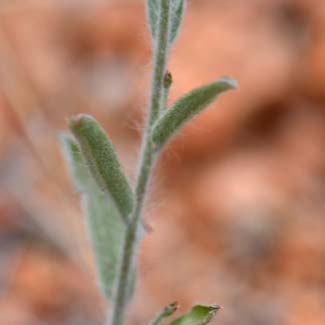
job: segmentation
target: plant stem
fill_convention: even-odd
[[[157,325],[163,320],[164,316],[163,314],[159,314],[156,318],[156,319],[153,320],[151,324],[152,325]]]
[[[151,142],[151,128],[153,124],[159,116],[160,107],[162,102],[163,90],[163,83],[169,47],[168,41],[169,33],[170,7],[170,0],[160,0],[160,12],[158,26],[158,37],[155,45],[154,54],[154,64],[151,91],[149,102],[149,114],[145,131],[142,142],[142,148],[135,193],[136,197],[135,207],[131,215],[130,223],[127,227],[121,254],[120,263],[120,267],[118,275],[116,291],[113,303],[113,308],[109,324],[114,325],[122,325],[124,321],[127,304],[128,289],[135,259],[137,248],[137,240],[143,205],[145,196],[151,173],[155,157]]]
[[[154,54],[154,66],[152,82],[152,90],[149,109],[150,114],[148,124],[149,129],[159,116],[159,112],[161,104],[163,90],[164,88],[164,80],[166,65],[169,49],[169,33],[170,9],[170,0],[160,0],[160,12],[158,32],[158,37],[155,45]]]

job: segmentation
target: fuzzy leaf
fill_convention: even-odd
[[[84,162],[79,147],[77,143],[72,136],[62,133],[64,134],[60,134],[60,141],[61,147],[65,161],[69,169],[73,183],[78,192],[83,193],[91,193],[94,191],[98,191],[98,187],[90,175]]]
[[[220,307],[215,305],[207,306],[201,305],[197,305],[192,308],[190,312],[178,318],[170,323],[170,325],[204,325],[209,324],[216,314]]]
[[[126,223],[132,210],[134,201],[133,193],[126,177],[124,174],[112,144],[106,135],[105,132],[96,120],[90,116],[82,114],[70,119],[70,129],[74,135],[78,142],[83,156],[92,175],[101,189],[108,194],[114,203],[122,218]]]
[[[68,166],[71,177],[77,189],[81,194],[82,198],[82,204],[86,219],[87,228],[94,253],[98,272],[99,284],[104,295],[109,299],[112,295],[112,289],[116,276],[119,254],[125,230],[125,227],[121,220],[118,212],[115,206],[100,189],[90,174],[88,169],[83,159],[82,154],[76,141],[71,137],[63,134],[60,138],[65,160]]]
[[[220,94],[228,90],[237,88],[237,83],[233,80],[227,77],[224,77],[217,81],[193,90],[184,96],[177,100],[175,104],[163,114],[155,124],[152,133],[152,140],[154,149],[158,150],[189,120],[199,113],[215,100]]]
[[[171,15],[170,19],[169,38],[169,44],[173,43],[177,35],[182,21],[185,5],[186,0],[171,0]],[[157,38],[160,7],[159,5],[160,0],[147,0],[147,16],[151,34],[153,39],[156,40]]]
[[[156,325],[160,324],[163,319],[170,316],[178,309],[178,305],[177,302],[174,302],[164,307],[152,322],[151,325]]]
[[[87,228],[91,238],[92,246],[95,256],[95,260],[98,267],[98,272],[101,290],[108,299],[112,298],[112,293],[117,273],[117,269],[119,261],[119,254],[122,244],[123,237],[125,229],[124,225],[119,217],[119,214],[112,202],[107,201],[107,197],[101,193],[89,195],[83,196],[82,201],[83,210],[86,217]]]
[[[174,41],[178,34],[183,17],[185,6],[185,0],[172,0],[171,19],[169,35],[169,41],[170,43],[174,42]]]
[[[147,0],[147,17],[150,30],[153,39],[155,39],[157,35],[158,24],[159,16],[159,0]]]

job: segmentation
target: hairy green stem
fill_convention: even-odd
[[[164,84],[164,80],[166,65],[169,49],[169,34],[170,14],[171,8],[170,4],[170,0],[160,0],[160,11],[158,33],[158,38],[157,38],[154,50],[154,68],[152,82],[152,90],[150,98],[150,105],[149,114],[150,114],[148,123],[149,129],[159,116],[160,109]]]
[[[153,124],[159,116],[160,108],[162,103],[164,78],[169,47],[168,37],[169,33],[170,9],[170,0],[160,0],[160,11],[158,27],[158,36],[154,50],[154,63],[151,92],[149,103],[149,113],[145,133],[143,137],[141,155],[135,193],[136,197],[135,207],[131,215],[130,222],[127,227],[121,254],[117,285],[110,320],[108,324],[115,325],[122,325],[124,321],[127,304],[127,297],[128,289],[137,249],[137,240],[143,205],[146,192],[155,156],[151,142],[151,128]]]

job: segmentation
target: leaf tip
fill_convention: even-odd
[[[71,137],[70,134],[69,134],[66,132],[60,132],[57,134],[57,138],[60,143],[63,144],[69,141],[70,141]]]
[[[172,325],[204,325],[208,324],[212,321],[216,314],[221,308],[220,306],[216,305],[196,305],[186,314],[174,320],[171,324]]]
[[[94,118],[87,114],[82,113],[72,116],[68,119],[68,123],[71,130],[72,129],[77,128],[82,126],[88,121],[94,121]]]
[[[163,312],[165,316],[169,316],[173,314],[179,307],[179,304],[176,302],[174,302],[166,306]]]
[[[211,309],[209,313],[212,313],[214,315],[216,315],[214,314],[223,308],[219,305],[214,304],[207,306],[207,307]]]
[[[63,151],[64,156],[69,157],[72,151],[73,152],[74,152],[77,146],[77,144],[74,139],[69,133],[65,132],[60,132],[59,134],[58,132],[57,138],[61,147]]]
[[[224,84],[225,88],[230,90],[233,89],[238,89],[239,87],[239,83],[234,79],[230,77],[226,76],[223,77],[218,80],[218,82]]]

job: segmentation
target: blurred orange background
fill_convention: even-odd
[[[325,0],[190,0],[181,33],[168,65],[174,79],[170,102],[190,89],[228,74],[239,81],[240,89],[225,95],[181,132],[161,157],[154,175],[145,217],[153,229],[141,244],[136,296],[130,309],[128,324],[146,324],[162,306],[177,299],[182,311],[197,303],[215,303],[224,307],[214,323],[222,325],[325,325]],[[63,325],[104,324],[105,303],[96,286],[92,257],[80,210],[78,194],[74,191],[62,159],[57,137],[59,132],[66,129],[66,117],[81,112],[92,114],[102,122],[115,145],[128,175],[133,180],[150,79],[150,37],[146,28],[143,1],[18,0],[0,2],[0,325]]]

